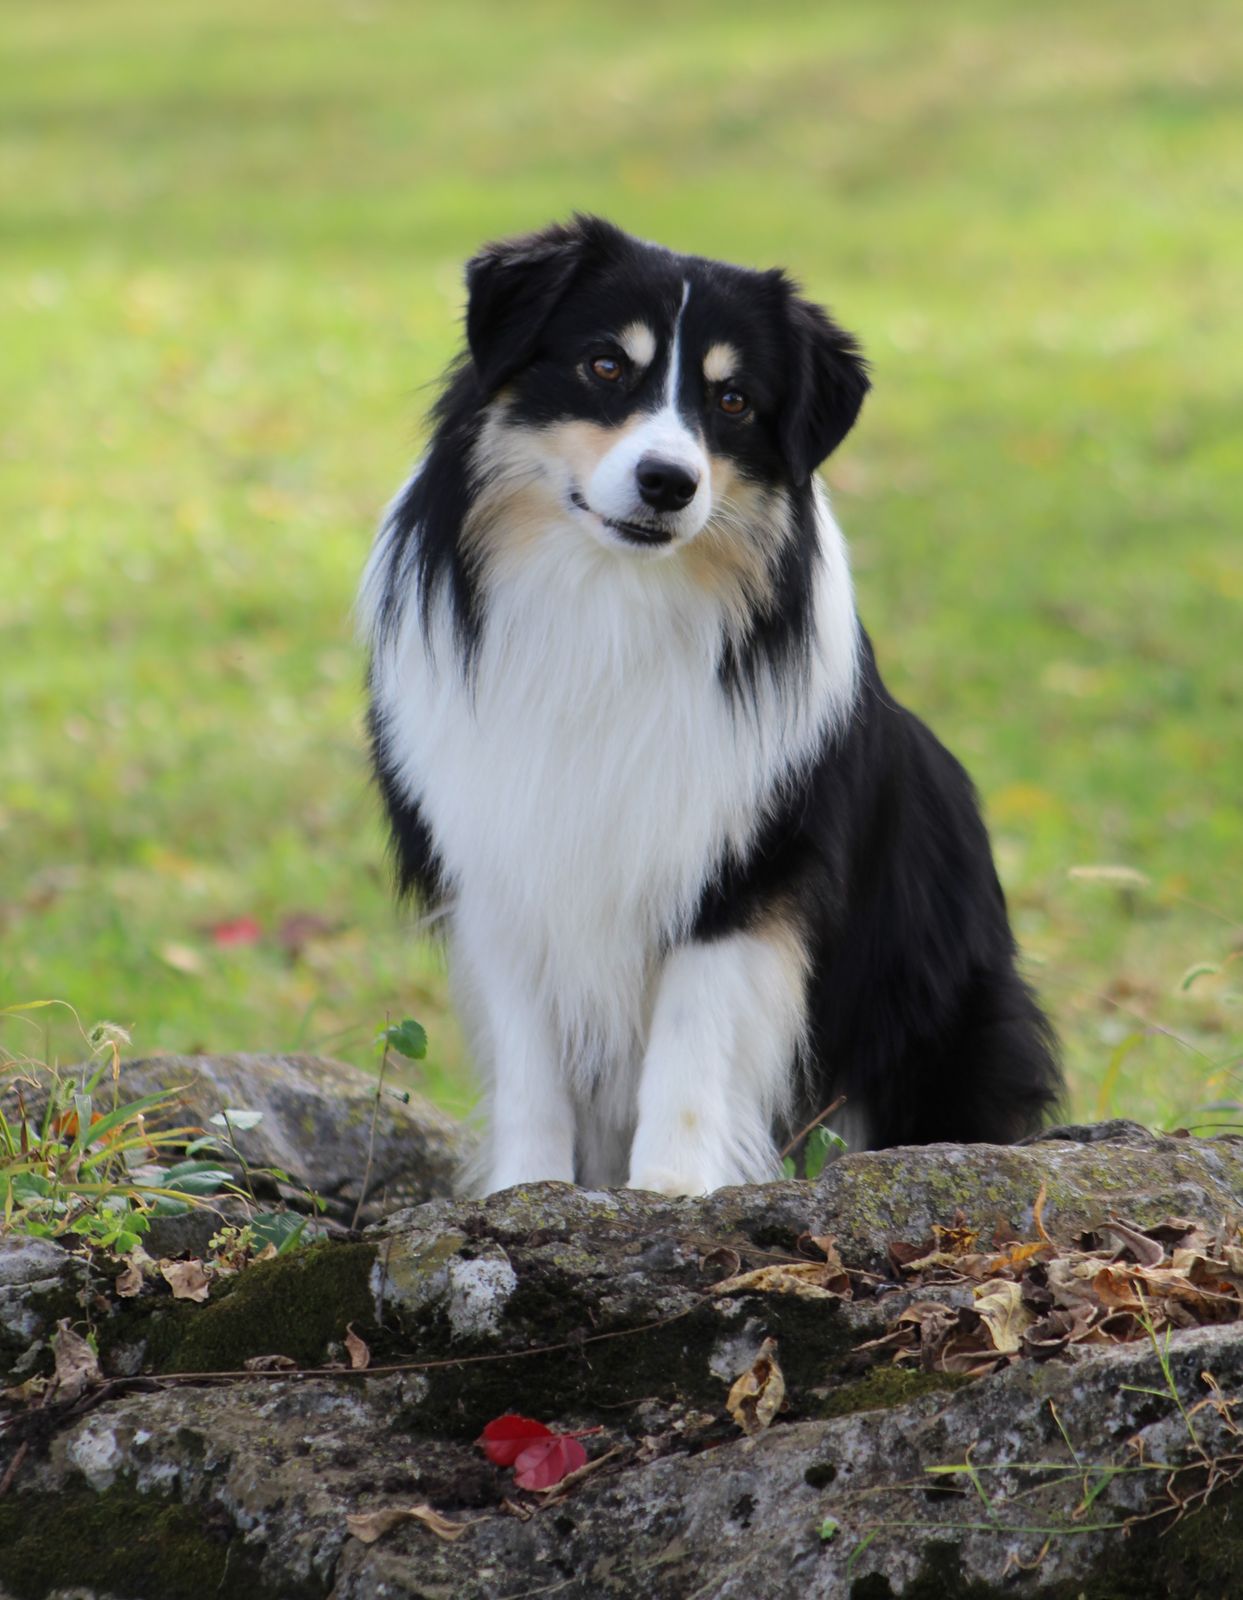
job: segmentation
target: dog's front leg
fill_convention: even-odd
[[[459,969],[469,990],[468,1007],[482,1036],[484,1065],[490,1072],[486,1145],[477,1188],[487,1194],[525,1182],[574,1179],[574,1112],[548,1015],[538,1002],[534,985],[520,960],[504,940],[487,935],[463,938],[459,929],[458,949]]]
[[[741,934],[681,947],[669,956],[660,977],[639,1089],[638,1120],[631,1153],[629,1186],[669,1194],[700,1194],[728,1184],[769,1179],[780,1173],[772,1132],[774,1118],[789,1094],[803,1026],[806,967],[800,943],[786,929],[763,934]]]

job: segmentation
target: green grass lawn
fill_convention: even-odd
[[[828,475],[853,551],[862,608],[891,684],[967,762],[983,793],[1028,966],[1062,1030],[1076,1113],[1198,1123],[1205,1102],[1243,1099],[1243,962],[1181,982],[1197,963],[1220,968],[1243,946],[1243,458],[1240,394],[1243,37],[1232,0],[1006,3],[517,3],[396,4],[394,0],[8,0],[0,60],[0,1005],[52,996],[131,1027],[139,1050],[312,1048],[367,1063],[385,1015],[419,1015],[433,1037],[424,1086],[453,1110],[472,1095],[438,960],[391,905],[361,739],[361,659],[351,639],[350,601],[375,518],[416,451],[421,414],[458,336],[460,262],[479,241],[585,207],[680,248],[791,268],[864,340],[876,391]],[[0,1046],[72,1056],[80,1046],[67,1013],[44,1033],[10,1019]],[[208,929],[241,916],[260,922],[261,941],[220,948]],[[1068,875],[1104,863],[1144,874],[1133,886]]]

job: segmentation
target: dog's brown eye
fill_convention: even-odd
[[[601,356],[591,360],[591,370],[595,376],[608,383],[618,382],[623,374],[623,369],[621,361],[613,357]]]
[[[735,389],[727,389],[720,394],[719,403],[720,409],[729,415],[735,417],[743,415],[749,408],[749,401],[743,393]]]

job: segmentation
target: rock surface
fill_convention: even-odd
[[[1043,1186],[1042,1225],[1063,1242],[1115,1212],[1143,1226],[1173,1215],[1215,1221],[1243,1210],[1243,1142],[1156,1138],[1127,1125],[1089,1143],[1063,1138],[1012,1149],[950,1146],[846,1156],[816,1180],[734,1189],[695,1202],[540,1184],[474,1203],[439,1200],[398,1213],[352,1242],[329,1241],[247,1269],[198,1306],[172,1301],[158,1284],[96,1319],[105,1374],[141,1374],[51,1420],[21,1409],[0,1441],[0,1474],[26,1446],[0,1505],[0,1593],[18,1600],[169,1600],[209,1594],[347,1600],[545,1595],[945,1600],[1010,1595],[1061,1600],[1222,1599],[1243,1587],[1243,1402],[1243,1324],[1185,1328],[1168,1341],[1103,1347],[973,1380],[896,1369],[857,1346],[881,1332],[912,1295],[906,1288],[847,1301],[713,1290],[719,1280],[793,1252],[800,1234],[833,1235],[846,1265],[883,1274],[890,1239],[918,1240],[959,1212],[986,1235],[1000,1222],[1027,1233]],[[484,1422],[512,1409],[565,1429],[601,1429],[584,1442],[599,1467],[559,1494],[524,1493],[472,1445]],[[787,1385],[786,1407],[764,1434],[747,1440],[725,1412],[726,1393],[767,1336],[775,1339]],[[347,1514],[426,1504],[466,1530],[450,1542],[416,1519],[367,1544],[348,1532]],[[370,1344],[373,1371],[244,1373],[247,1359],[284,1355],[305,1367],[340,1359],[348,1327]],[[64,1265],[50,1257],[23,1269],[31,1281],[61,1283]],[[1171,1490],[1188,1508],[1175,1522]]]
[[[328,1214],[350,1224],[367,1167],[373,1113],[377,1107],[375,1078],[344,1063],[312,1055],[159,1056],[122,1063],[121,1091],[132,1098],[184,1085],[177,1118],[206,1127],[211,1117],[231,1107],[263,1112],[263,1119],[254,1129],[233,1132],[234,1141],[250,1167],[275,1167],[296,1176],[299,1183],[328,1203]],[[364,1221],[370,1221],[383,1212],[452,1193],[455,1171],[470,1145],[467,1132],[421,1096],[411,1095],[407,1102],[390,1092],[380,1093]]]

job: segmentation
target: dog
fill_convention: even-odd
[[[1016,967],[1016,951],[979,806],[967,774],[921,722],[889,696],[856,613],[846,549],[815,470],[852,429],[870,383],[859,345],[785,276],[674,253],[587,215],[483,248],[467,265],[466,350],[446,379],[427,452],[386,513],[364,575],[358,611],[370,654],[370,727],[375,774],[388,813],[400,887],[443,912],[453,993],[486,1088],[487,1134],[469,1188],[485,1193],[540,1179],[691,1195],[781,1175],[781,1143],[842,1095],[836,1123],[852,1149],[942,1141],[1011,1142],[1035,1130],[1061,1090],[1052,1031]]]

